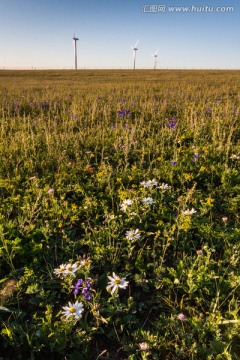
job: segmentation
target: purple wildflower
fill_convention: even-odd
[[[91,291],[91,287],[92,283],[91,279],[86,280],[88,281],[83,281],[82,279],[78,279],[77,283],[74,285],[74,289],[73,293],[76,295],[80,292],[79,291],[81,287],[81,293],[86,296],[83,298],[88,301],[92,299],[92,296],[90,292]]]
[[[90,293],[87,293],[85,297],[84,296],[84,300],[89,301],[93,298],[92,297]]]
[[[192,157],[192,161],[195,162],[199,159],[201,155],[198,153],[196,151]]]
[[[83,284],[83,280],[82,279],[78,279],[77,283],[75,284],[73,293],[76,294],[78,294],[79,290],[79,287]]]
[[[177,118],[174,116],[171,121],[167,122],[165,122],[165,125],[170,128],[172,129],[176,129],[177,127],[177,123],[176,125]]]
[[[212,114],[212,110],[210,108],[206,108],[205,113],[206,114]]]
[[[171,163],[170,161],[171,165],[175,166],[176,164],[177,166],[177,162],[175,161],[171,161]]]
[[[86,282],[86,287],[89,288],[90,288],[92,283],[91,284],[91,279],[88,279]]]
[[[82,294],[87,294],[89,290],[88,288],[83,288],[82,290]]]
[[[120,117],[124,118],[131,113],[129,112],[131,111],[124,109],[126,110],[118,110],[117,112]]]

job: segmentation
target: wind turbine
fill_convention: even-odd
[[[153,66],[155,70],[156,69],[157,63],[157,56],[158,50],[156,50],[154,54],[153,52],[152,55],[154,58]]]
[[[131,47],[133,51],[133,69],[135,69],[136,59],[136,51],[138,50],[137,46],[139,42],[139,41],[138,39],[134,46],[131,46]]]
[[[75,35],[75,33],[73,37],[74,45],[74,50],[75,64],[75,70],[77,70],[77,41],[79,40]]]

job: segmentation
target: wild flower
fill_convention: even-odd
[[[52,188],[48,190],[47,193],[48,194],[54,194],[54,189]]]
[[[162,190],[166,190],[170,188],[171,187],[167,184],[163,183],[158,187]]]
[[[197,212],[193,207],[192,209],[188,209],[184,211],[183,210],[183,215],[186,216],[190,216]]]
[[[54,274],[61,277],[61,276],[65,276],[65,266],[67,266],[63,264],[58,267],[60,268],[55,268],[54,270]]]
[[[132,205],[132,200],[128,199],[124,199],[126,200],[123,200],[122,204],[120,204],[120,209],[125,212],[127,212],[125,211],[129,208],[128,207]]]
[[[74,264],[68,263],[70,264],[65,265],[65,269],[64,273],[67,275],[75,275],[75,273],[78,269],[78,265],[76,263]]]
[[[185,315],[182,313],[181,313],[177,316],[178,320],[183,321],[187,320],[186,319],[186,315]]]
[[[73,292],[75,295],[78,294],[80,286],[82,286],[83,282],[83,280],[82,279],[78,279],[76,284],[74,286],[74,291]]]
[[[124,118],[131,113],[129,112],[131,111],[124,109],[126,110],[118,110],[117,112],[120,117]]]
[[[153,180],[144,181],[143,180],[140,184],[145,187],[150,187],[157,186],[158,183],[155,179],[151,179]]]
[[[228,219],[228,217],[224,216],[223,215],[222,220],[224,223],[227,223]]]
[[[170,161],[171,165],[175,166],[176,164],[177,166],[177,162],[175,161]]]
[[[240,156],[236,155],[237,154],[233,154],[229,157],[234,160],[240,159]]]
[[[175,117],[173,117],[171,121],[167,122],[165,122],[165,125],[171,129],[176,129],[177,127],[177,123],[176,125],[177,118]]]
[[[153,198],[149,197],[145,197],[141,200],[144,205],[152,205],[154,203]]]
[[[198,153],[196,151],[192,157],[192,161],[195,162],[199,160],[197,159],[199,159],[201,155]]]
[[[77,295],[81,288],[81,293],[86,296],[83,299],[88,301],[92,299],[92,296],[90,292],[91,290],[92,280],[90,279],[86,280],[88,281],[83,281],[83,279],[78,279],[76,284],[74,286],[73,294]]]
[[[127,239],[130,240],[135,240],[140,238],[140,236],[139,229],[135,229],[137,230],[131,230],[126,232],[126,234],[125,234]]]
[[[125,278],[121,278],[113,272],[112,276],[108,276],[108,278],[110,281],[108,282],[107,291],[110,291],[111,289],[111,294],[112,294],[119,289],[117,288],[125,289],[128,285],[129,282],[125,280],[127,279]]]
[[[89,258],[84,255],[83,257],[80,257],[80,266],[87,267],[91,264],[91,262],[90,258]]]
[[[86,172],[90,174],[93,174],[94,172],[94,168],[90,166],[86,168]]]
[[[77,301],[74,303],[69,302],[68,305],[70,306],[64,306],[63,309],[62,314],[68,319],[70,317],[74,317],[76,319],[80,319],[82,317],[82,313],[84,310],[83,305],[80,301],[80,303]]]
[[[206,108],[205,113],[206,114],[212,114],[212,109],[210,108]]]
[[[139,348],[141,351],[145,351],[149,349],[149,347],[147,343],[145,342],[140,343],[138,344]]]

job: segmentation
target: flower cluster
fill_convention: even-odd
[[[174,116],[171,121],[167,122],[165,122],[165,125],[171,129],[176,129],[177,127],[177,123],[176,125],[177,120],[178,119]]]
[[[190,216],[197,212],[193,207],[192,209],[188,209],[184,211],[183,210],[183,215],[186,216]]]
[[[144,186],[146,188],[150,187],[157,186],[158,182],[154,179],[146,181],[142,181],[140,184]]]
[[[75,276],[75,274],[78,269],[78,265],[76,263],[72,264],[71,263],[67,264],[63,264],[58,267],[60,268],[55,268],[54,270],[54,274],[60,277],[65,277],[69,275]]]
[[[85,281],[82,279],[78,279],[76,284],[74,285],[74,289],[73,293],[76,295],[78,294],[81,289],[81,293],[86,296],[84,296],[84,300],[90,301],[92,298],[92,296],[90,292],[91,290],[92,281],[93,280],[89,279],[86,281]]]
[[[84,256],[79,259],[79,261],[75,263],[62,264],[57,268],[54,269],[54,274],[62,279],[66,279],[68,284],[72,282],[72,277],[76,277],[77,272],[80,268],[84,269],[84,273],[88,273],[91,262],[90,259]],[[88,301],[92,299],[92,291],[91,287],[92,285],[92,281],[90,278],[85,281],[79,278],[73,287],[73,294],[76,295],[81,291],[84,301]],[[70,317],[76,320],[80,319],[84,310],[83,303],[77,300],[75,303],[69,302],[67,306],[63,306],[62,315],[69,319]]]
[[[130,111],[125,109],[126,110],[118,110],[117,112],[120,117],[124,118],[131,113]]]

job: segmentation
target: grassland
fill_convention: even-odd
[[[0,359],[37,359],[88,360],[103,359],[136,360],[141,359],[178,360],[238,360],[240,356],[239,304],[240,286],[239,258],[240,152],[240,71],[175,71],[171,70],[101,71],[6,71],[0,71],[0,265]]]

